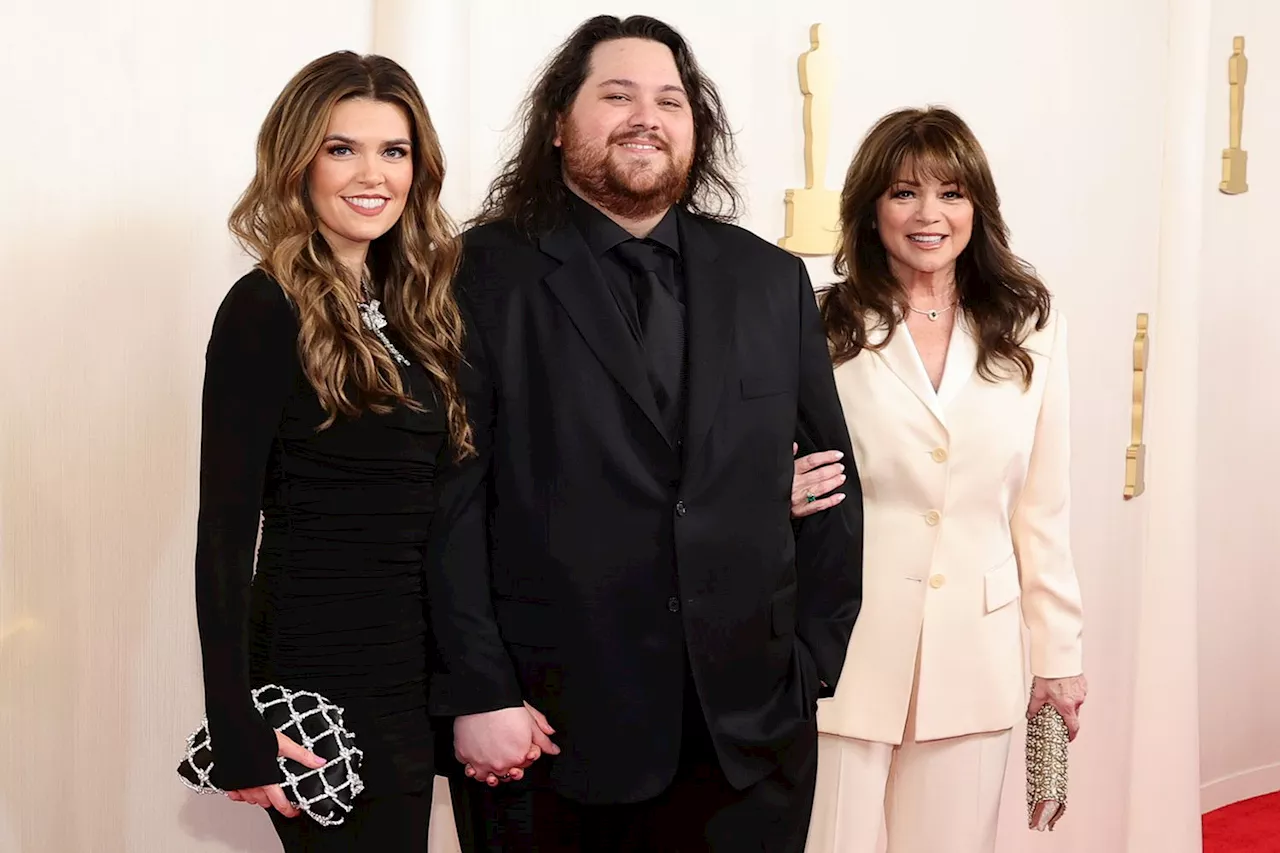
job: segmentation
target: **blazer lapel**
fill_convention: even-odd
[[[941,426],[946,427],[946,420],[938,395],[933,388],[909,334],[904,325],[900,325],[894,332],[890,340],[876,352],[893,373],[919,398]],[[872,340],[883,340],[885,332],[880,330]]]
[[[572,225],[565,225],[542,236],[539,240],[539,249],[562,263],[548,275],[545,281],[595,355],[665,439],[665,432],[644,366],[641,351],[609,291],[600,269],[580,234]]]
[[[688,417],[686,433],[686,459],[690,458],[706,437],[718,406],[724,386],[728,359],[733,341],[736,310],[736,290],[726,259],[718,259],[718,249],[712,236],[698,219],[682,210],[679,217],[687,298]]]
[[[956,318],[948,349],[944,372],[937,396],[944,411],[956,399],[971,377],[976,367],[977,353],[977,344],[964,313],[959,313]]]

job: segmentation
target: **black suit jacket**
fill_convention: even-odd
[[[686,282],[688,357],[687,426],[681,443],[665,437],[638,349],[578,229],[569,224],[531,241],[503,222],[469,230],[457,287],[472,329],[465,383],[481,454],[443,484],[443,529],[432,552],[430,597],[441,666],[431,689],[434,712],[458,716],[528,701],[547,714],[563,753],[536,763],[527,778],[587,803],[634,802],[653,796],[669,784],[678,765],[686,654],[721,765],[731,784],[743,788],[771,772],[796,736],[810,736],[821,681],[834,690],[861,599],[862,495],[811,285],[801,261],[747,231],[680,211]],[[789,514],[793,439],[802,434],[817,447],[844,451],[849,476],[842,505],[793,524]]]

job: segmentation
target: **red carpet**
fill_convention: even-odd
[[[1243,801],[1210,812],[1202,816],[1203,838],[1203,853],[1280,853],[1280,792]]]

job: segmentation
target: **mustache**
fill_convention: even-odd
[[[614,144],[625,142],[637,142],[654,145],[662,150],[668,150],[668,144],[659,134],[647,131],[620,131],[610,135],[608,142]]]

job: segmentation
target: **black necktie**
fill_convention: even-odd
[[[685,359],[683,307],[670,289],[675,283],[668,284],[659,273],[662,263],[657,245],[649,242],[632,239],[616,245],[617,256],[635,272],[638,317],[647,365],[657,404],[670,438],[679,438]]]

